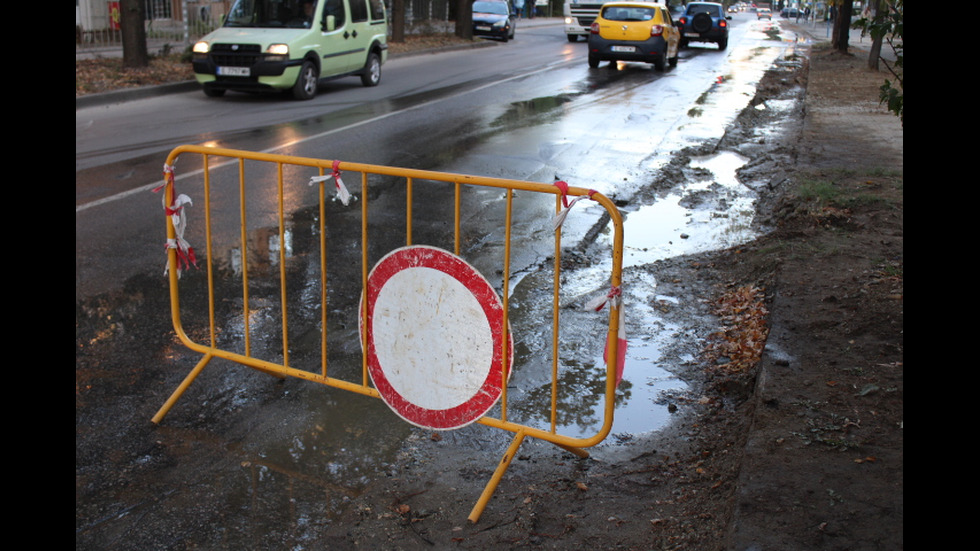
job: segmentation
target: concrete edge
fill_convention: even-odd
[[[76,110],[82,108],[106,105],[174,93],[192,91],[199,88],[199,84],[193,80],[176,83],[119,90],[76,97]]]

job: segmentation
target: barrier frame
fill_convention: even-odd
[[[618,209],[609,198],[593,190],[517,180],[466,175],[192,145],[183,145],[171,150],[165,165],[165,182],[156,190],[163,192],[168,249],[167,259],[172,325],[182,345],[203,355],[151,420],[158,425],[212,359],[221,358],[280,378],[293,377],[380,399],[381,395],[370,383],[364,345],[365,333],[359,330],[362,347],[361,381],[357,383],[329,376],[327,362],[327,324],[326,225],[325,206],[330,175],[360,173],[361,245],[361,292],[366,293],[369,273],[368,249],[369,175],[403,178],[405,182],[407,244],[412,245],[413,184],[418,180],[454,184],[454,254],[459,257],[461,226],[461,192],[467,185],[506,189],[505,236],[502,282],[504,359],[508,342],[511,240],[511,231],[515,191],[556,195],[556,216],[562,216],[580,198],[588,198],[604,207],[614,231],[612,241],[608,322],[603,421],[596,434],[586,439],[558,434],[556,423],[560,328],[559,304],[562,249],[560,224],[555,228],[551,376],[550,431],[507,420],[507,385],[503,365],[501,371],[503,382],[499,416],[484,415],[475,422],[513,433],[513,439],[468,517],[471,522],[477,522],[524,439],[530,437],[547,441],[581,458],[590,456],[585,449],[600,444],[611,431],[614,412],[622,302],[618,296],[622,285],[623,223]],[[244,353],[221,349],[217,344],[211,209],[211,171],[225,165],[211,166],[215,157],[238,163],[241,206],[241,237],[243,248],[243,308],[249,310],[248,264],[245,245],[247,241],[244,162],[253,161],[275,164],[277,173],[279,259],[283,344],[282,363],[252,357],[248,321],[246,314]],[[285,243],[284,166],[296,166],[317,169],[319,174],[319,233],[321,309],[321,368],[319,373],[291,367],[289,362]],[[208,298],[209,344],[197,343],[185,332],[180,314],[179,277],[189,259],[179,245],[183,238],[173,169],[179,157],[185,154],[201,155],[202,159]]]

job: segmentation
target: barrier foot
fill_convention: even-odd
[[[583,449],[575,447],[558,444],[556,443],[555,445],[581,458],[585,459],[590,457],[589,452]]]
[[[479,519],[489,500],[495,491],[504,473],[508,467],[525,437],[525,433],[520,430],[516,435],[484,490],[481,496],[472,510],[468,518],[472,523],[476,523]]]
[[[206,354],[186,377],[152,419],[152,422],[158,424],[182,395],[213,357],[211,354]]]

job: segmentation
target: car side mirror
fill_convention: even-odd
[[[323,18],[321,27],[324,32],[330,32],[334,31],[336,26],[335,21],[335,15],[328,15]]]

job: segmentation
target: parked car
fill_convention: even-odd
[[[727,48],[729,33],[729,22],[733,18],[725,14],[722,4],[710,2],[693,2],[688,4],[684,13],[678,20],[678,24],[681,30],[681,36],[680,43],[681,47],[686,47],[689,42],[707,42],[716,43],[721,51]]]
[[[757,20],[765,18],[771,21],[771,10],[767,8],[759,8],[757,11]]]
[[[781,17],[786,18],[797,18],[802,16],[802,12],[796,8],[783,8],[781,11]]]
[[[494,0],[478,0],[473,3],[472,14],[473,35],[490,37],[499,39],[505,42],[515,37],[516,25],[516,18],[511,12],[509,2]]]
[[[593,68],[598,67],[601,61],[632,61],[650,63],[658,70],[663,70],[666,63],[673,67],[677,65],[680,34],[665,6],[643,2],[630,2],[611,2],[603,5],[591,26],[588,41],[588,65]]]
[[[192,65],[196,80],[202,85],[205,94],[211,97],[221,96],[228,90],[251,92],[291,91],[296,99],[307,100],[315,97],[321,80],[352,75],[360,76],[363,86],[376,86],[381,79],[381,67],[387,58],[387,23],[384,5],[381,0],[322,0],[318,3],[307,0],[236,0],[224,18],[222,26],[203,37],[192,48]]]

